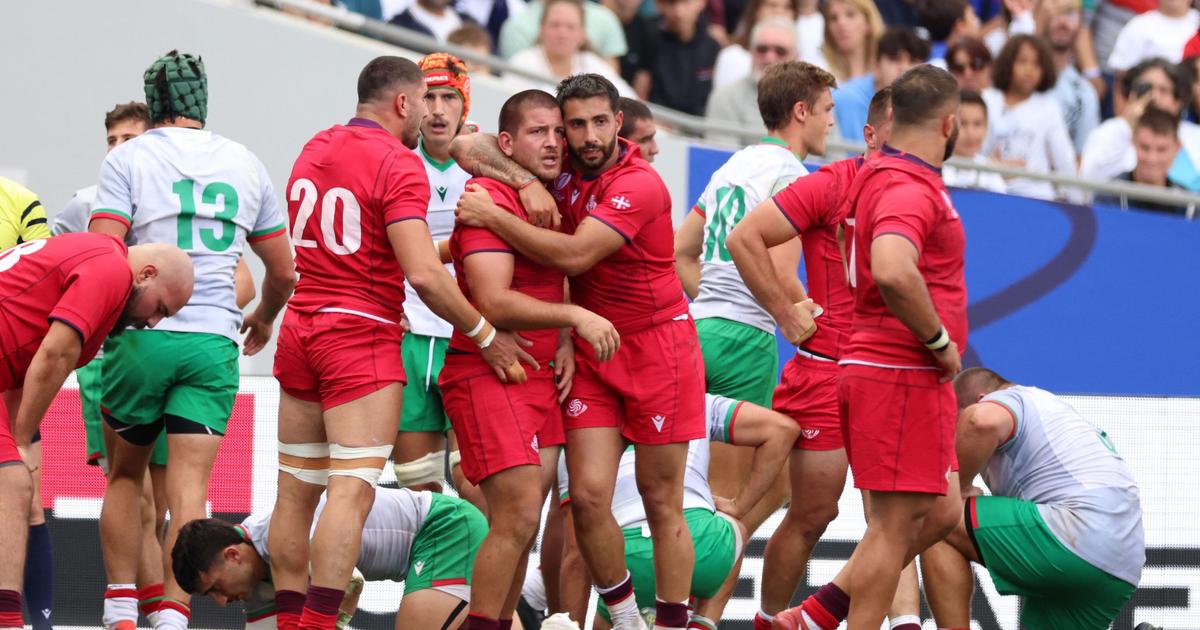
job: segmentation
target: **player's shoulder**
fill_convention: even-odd
[[[38,201],[38,196],[32,191],[14,180],[0,177],[0,212],[11,214],[18,218],[33,203]]]

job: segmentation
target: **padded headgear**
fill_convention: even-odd
[[[466,65],[462,60],[451,54],[442,52],[429,54],[420,60],[419,67],[423,73],[427,89],[446,88],[456,90],[463,102],[463,112],[456,128],[460,131],[469,114],[470,108],[470,80]]]
[[[154,122],[184,117],[205,123],[207,110],[207,78],[201,57],[172,50],[155,61],[144,73],[144,88],[147,104]]]

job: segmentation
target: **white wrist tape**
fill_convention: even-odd
[[[472,338],[482,331],[487,322],[485,318],[481,316],[480,320],[474,328],[470,332],[465,333],[468,338]]]
[[[391,444],[367,447],[347,447],[332,442],[329,446],[330,454],[330,476],[349,476],[359,478],[373,487],[377,485],[384,466],[393,448]]]
[[[487,336],[477,345],[481,349],[485,349],[489,347],[493,341],[496,336],[496,330],[494,326]]]
[[[443,476],[443,459],[445,454],[441,451],[431,453],[412,461],[393,464],[397,485],[402,488],[426,483],[441,481]]]
[[[330,445],[326,443],[305,443],[293,444],[278,442],[279,470],[289,474],[301,481],[315,485],[326,486],[330,465]]]

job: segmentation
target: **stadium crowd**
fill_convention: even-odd
[[[352,6],[444,40],[491,46],[559,81],[553,92],[523,88],[503,103],[493,136],[471,126],[470,67],[450,53],[372,59],[358,75],[356,111],[306,142],[280,195],[250,148],[208,130],[207,74],[200,57],[171,50],[144,71],[145,103],[120,104],[105,117],[108,151],[96,180],[49,220],[33,193],[0,178],[0,392],[0,628],[52,627],[52,551],[37,496],[38,425],[71,370],[78,369],[87,453],[108,478],[99,525],[107,580],[101,623],[106,630],[134,630],[141,615],[157,630],[188,628],[192,596],[245,604],[247,628],[331,629],[349,624],[365,580],[405,581],[396,628],[579,628],[593,587],[600,601],[593,628],[715,630],[736,584],[745,541],[775,511],[787,510],[765,551],[755,629],[921,628],[916,558],[937,628],[970,628],[971,562],[985,566],[1001,593],[1022,596],[1021,625],[1037,629],[1107,628],[1135,591],[1145,559],[1140,497],[1128,468],[1104,433],[1051,393],[961,362],[968,338],[963,227],[945,186],[975,186],[1046,198],[1063,196],[1055,187],[942,166],[952,156],[1170,186],[1190,164],[1190,76],[1178,64],[1200,14],[1169,0],[1114,29],[1121,6],[1080,7],[1074,0],[975,5],[964,0],[799,2],[682,0],[536,3],[423,1]],[[238,353],[257,354],[273,336],[279,396],[277,502],[239,524],[205,517],[205,497],[238,389]],[[667,187],[653,166],[655,121],[641,99],[696,113],[746,115],[765,135],[720,166],[677,230]],[[793,607],[812,549],[834,517],[849,470],[864,499],[867,532],[836,577]],[[831,132],[866,144],[867,152],[808,172],[802,160],[824,153]],[[779,375],[776,330],[798,350]],[[242,256],[257,255],[266,269],[256,288]],[[1115,118],[1099,119],[1111,69]],[[542,564],[528,576],[526,558],[540,534]],[[399,488],[376,488],[389,459]]]

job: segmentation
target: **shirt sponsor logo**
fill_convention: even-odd
[[[665,422],[665,417],[662,415],[656,415],[651,417],[651,421],[654,425],[657,431],[661,433],[662,428]]]
[[[569,401],[567,408],[567,415],[570,417],[579,417],[588,410],[588,406],[579,399],[573,399]]]
[[[621,210],[625,210],[631,207],[630,201],[624,196],[616,196],[611,199],[610,202],[616,209]]]

